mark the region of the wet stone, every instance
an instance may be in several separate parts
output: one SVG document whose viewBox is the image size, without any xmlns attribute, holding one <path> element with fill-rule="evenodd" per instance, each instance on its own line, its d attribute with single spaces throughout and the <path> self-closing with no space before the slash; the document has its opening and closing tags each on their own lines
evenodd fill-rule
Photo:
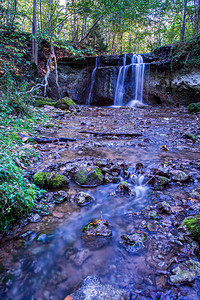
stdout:
<svg viewBox="0 0 200 300">
<path fill-rule="evenodd" d="M 110 285 L 102 285 L 100 281 L 96 276 L 90 275 L 85 278 L 81 283 L 79 287 L 75 292 L 71 294 L 71 298 L 69 298 L 69 296 L 65 298 L 66 300 L 70 299 L 77 300 L 83 299 L 92 300 L 101 300 L 103 299 L 108 300 L 112 299 L 113 300 L 121 300 L 126 299 L 126 295 L 125 294 L 122 290 L 116 289 Z"/>
<path fill-rule="evenodd" d="M 173 276 L 172 274 L 170 277 L 170 282 L 174 284 L 189 283 L 193 282 L 197 276 L 200 276 L 200 262 L 192 260 L 189 260 L 185 262 L 180 264 L 176 267 L 172 269 Z"/>
<path fill-rule="evenodd" d="M 80 192 L 76 194 L 75 197 L 75 201 L 78 206 L 83 206 L 87 204 L 93 200 L 95 199 L 88 193 L 82 192 Z"/>
<path fill-rule="evenodd" d="M 59 191 L 55 193 L 54 192 L 51 198 L 51 202 L 54 203 L 58 204 L 62 203 L 66 201 L 66 202 L 70 202 L 70 196 L 67 192 L 60 190 L 62 191 Z"/>
<path fill-rule="evenodd" d="M 33 214 L 33 215 L 29 217 L 29 221 L 33 223 L 39 222 L 41 220 L 41 216 L 38 214 Z"/>
<path fill-rule="evenodd" d="M 120 238 L 120 244 L 123 245 L 128 252 L 135 253 L 139 251 L 145 247 L 145 242 L 147 238 L 146 239 L 146 234 L 142 233 L 138 234 L 139 233 L 133 233 L 135 234 L 126 235 L 122 235 Z"/>
<path fill-rule="evenodd" d="M 92 254 L 92 252 L 91 251 L 87 249 L 84 249 L 80 251 L 75 254 L 74 254 L 70 256 L 70 260 L 77 266 L 79 267 L 83 265 L 83 264 Z"/>
<path fill-rule="evenodd" d="M 82 228 L 82 232 L 86 234 L 84 235 L 91 236 L 95 236 L 110 237 L 112 235 L 112 231 L 109 228 L 109 224 L 106 220 L 100 219 L 99 220 L 95 220 L 89 223 Z"/>
<path fill-rule="evenodd" d="M 174 170 L 170 171 L 170 173 L 172 181 L 179 182 L 185 182 L 189 180 L 189 175 L 184 172 L 180 170 Z"/>
<path fill-rule="evenodd" d="M 125 181 L 121 182 L 117 187 L 117 190 L 121 193 L 130 195 L 131 194 L 131 190 L 130 185 L 126 182 Z"/>
<path fill-rule="evenodd" d="M 159 189 L 163 189 L 166 185 L 170 183 L 170 179 L 166 177 L 157 175 L 156 175 L 152 177 L 151 177 L 149 181 L 149 184 L 153 185 L 155 188 Z"/>
<path fill-rule="evenodd" d="M 76 183 L 84 187 L 90 187 L 97 186 L 103 183 L 103 177 L 102 173 L 100 169 L 96 167 L 82 167 L 84 168 L 80 168 L 73 173 L 72 176 L 72 177 Z"/>
<path fill-rule="evenodd" d="M 170 204 L 165 201 L 164 201 L 160 203 L 158 203 L 157 207 L 160 213 L 163 214 L 163 213 L 170 214 L 171 212 L 171 208 Z"/>
</svg>

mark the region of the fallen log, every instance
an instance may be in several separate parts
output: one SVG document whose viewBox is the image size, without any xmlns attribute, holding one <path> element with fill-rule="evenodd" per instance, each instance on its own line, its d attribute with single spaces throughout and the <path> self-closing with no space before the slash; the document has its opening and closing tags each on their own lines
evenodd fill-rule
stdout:
<svg viewBox="0 0 200 300">
<path fill-rule="evenodd" d="M 83 133 L 96 135 L 103 136 L 124 136 L 137 137 L 142 136 L 142 133 L 140 132 L 134 132 L 130 133 L 122 132 L 118 133 L 112 132 L 99 132 L 89 131 L 83 130 L 85 131 L 79 131 L 79 133 Z"/>
<path fill-rule="evenodd" d="M 47 138 L 43 137 L 39 138 L 37 137 L 33 137 L 32 140 L 38 143 L 50 143 L 61 142 L 76 141 L 76 139 L 72 138 L 61 137 L 57 138 Z"/>
</svg>

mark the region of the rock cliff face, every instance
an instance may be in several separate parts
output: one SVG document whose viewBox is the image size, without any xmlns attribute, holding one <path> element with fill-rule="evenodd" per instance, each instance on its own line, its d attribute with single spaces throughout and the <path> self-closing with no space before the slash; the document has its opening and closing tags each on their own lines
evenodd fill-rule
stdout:
<svg viewBox="0 0 200 300">
<path fill-rule="evenodd" d="M 184 68 L 178 69 L 168 61 L 163 63 L 155 61 L 153 56 L 143 55 L 144 62 L 146 63 L 144 81 L 144 91 L 143 98 L 145 103 L 152 104 L 160 104 L 173 105 L 184 104 L 186 105 L 193 102 L 200 102 L 200 68 Z M 92 75 L 92 72 L 95 66 L 96 57 L 87 57 L 89 58 L 76 60 L 71 58 L 58 60 L 59 80 L 62 92 L 61 93 L 61 97 L 67 96 L 81 104 L 86 104 L 90 91 Z M 114 100 L 117 77 L 119 72 L 119 68 L 123 63 L 123 56 L 100 56 L 100 66 L 96 69 L 95 80 L 91 96 L 91 105 L 102 106 L 114 105 Z M 128 103 L 131 99 L 131 91 L 132 79 L 128 71 L 125 82 L 124 104 Z M 52 74 L 50 80 L 49 96 L 53 98 L 58 98 L 57 87 L 56 89 L 54 74 Z M 127 64 L 131 60 L 131 55 L 127 54 Z"/>
</svg>

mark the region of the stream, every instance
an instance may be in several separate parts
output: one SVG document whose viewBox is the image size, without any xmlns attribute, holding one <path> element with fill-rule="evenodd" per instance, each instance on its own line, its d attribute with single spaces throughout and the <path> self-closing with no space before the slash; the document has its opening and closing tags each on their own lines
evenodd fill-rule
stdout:
<svg viewBox="0 0 200 300">
<path fill-rule="evenodd" d="M 47 170 L 65 172 L 76 165 L 84 165 L 91 166 L 100 164 L 105 178 L 106 172 L 118 178 L 119 182 L 109 182 L 93 187 L 80 187 L 70 176 L 70 185 L 61 189 L 70 195 L 71 200 L 55 205 L 48 203 L 50 214 L 42 217 L 35 211 L 32 218 L 23 221 L 7 235 L 1 238 L 0 249 L 0 298 L 7 300 L 49 299 L 56 300 L 63 299 L 74 291 L 83 278 L 89 275 L 96 275 L 103 284 L 110 284 L 115 288 L 124 290 L 127 299 L 200 299 L 200 280 L 198 276 L 191 282 L 181 282 L 174 285 L 170 279 L 173 267 L 190 259 L 200 261 L 199 245 L 188 236 L 181 224 L 185 217 L 199 214 L 200 204 L 194 190 L 198 192 L 200 177 L 200 139 L 191 139 L 190 133 L 197 137 L 200 137 L 200 123 L 197 115 L 190 114 L 185 107 L 173 108 L 153 107 L 136 108 L 124 107 L 120 108 L 110 107 L 77 107 L 69 113 L 49 106 L 43 108 L 50 117 L 53 128 L 39 128 L 40 135 L 46 137 L 67 137 L 77 139 L 73 142 L 38 144 L 32 145 L 40 152 L 39 159 L 30 166 L 30 178 L 35 172 Z M 89 222 L 100 219 L 107 220 L 112 233 L 110 237 L 87 239 L 81 229 Z M 82 191 L 91 195 L 92 201 L 81 207 L 77 205 L 74 199 L 75 195 Z M 157 176 L 164 173 L 163 168 L 171 175 L 169 183 L 163 186 L 154 181 Z M 119 183 L 125 181 L 129 184 L 129 192 L 119 192 Z M 180 181 L 176 178 L 179 170 L 188 175 L 188 180 Z M 134 243 L 127 242 L 127 236 L 134 235 Z M 48 195 L 57 191 L 48 190 L 44 196 L 48 200 Z M 90 132 L 100 132 L 104 135 L 95 135 Z M 128 134 L 137 132 L 138 136 Z"/>
</svg>

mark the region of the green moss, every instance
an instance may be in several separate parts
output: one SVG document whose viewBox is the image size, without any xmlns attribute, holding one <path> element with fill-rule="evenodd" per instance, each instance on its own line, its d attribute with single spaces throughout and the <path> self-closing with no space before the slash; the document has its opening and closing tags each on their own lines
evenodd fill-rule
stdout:
<svg viewBox="0 0 200 300">
<path fill-rule="evenodd" d="M 34 183 L 38 185 L 43 187 L 46 186 L 50 188 L 58 188 L 66 185 L 69 184 L 69 179 L 64 176 L 57 174 L 56 174 L 52 176 L 51 177 L 51 173 L 45 172 L 37 172 L 33 177 Z"/>
<path fill-rule="evenodd" d="M 84 185 L 87 177 L 87 173 L 88 173 L 86 169 L 82 169 L 78 171 L 76 175 L 76 180 L 79 184 Z"/>
<path fill-rule="evenodd" d="M 192 103 L 188 105 L 188 109 L 190 113 L 195 113 L 200 112 L 200 102 L 198 103 Z"/>
<path fill-rule="evenodd" d="M 49 180 L 48 181 L 47 183 L 49 187 L 54 188 L 58 188 L 66 185 L 70 183 L 69 182 L 68 178 L 67 178 L 64 176 L 57 174 L 55 175 Z"/>
<path fill-rule="evenodd" d="M 127 182 L 123 181 L 122 180 L 121 185 L 124 185 L 129 186 L 129 184 Z"/>
<path fill-rule="evenodd" d="M 200 215 L 197 215 L 193 217 L 189 217 L 185 219 L 184 220 L 182 223 L 183 226 L 187 226 L 186 227 L 191 233 L 191 234 L 195 240 L 199 241 L 200 243 Z"/>
<path fill-rule="evenodd" d="M 64 98 L 57 101 L 55 107 L 65 110 L 65 109 L 69 109 L 70 106 L 74 106 L 75 104 L 75 102 L 71 99 L 67 97 Z"/>
<path fill-rule="evenodd" d="M 35 105 L 37 107 L 44 107 L 42 106 L 47 105 L 55 107 L 57 102 L 53 101 L 55 102 L 51 102 L 42 100 L 36 100 Z"/>
<path fill-rule="evenodd" d="M 47 182 L 50 174 L 46 172 L 37 172 L 33 177 L 34 183 L 40 186 L 42 186 L 42 187 L 47 185 Z"/>
<path fill-rule="evenodd" d="M 95 168 L 95 173 L 97 177 L 98 177 L 101 182 L 102 180 L 102 173 L 100 169 L 99 168 Z"/>
</svg>

